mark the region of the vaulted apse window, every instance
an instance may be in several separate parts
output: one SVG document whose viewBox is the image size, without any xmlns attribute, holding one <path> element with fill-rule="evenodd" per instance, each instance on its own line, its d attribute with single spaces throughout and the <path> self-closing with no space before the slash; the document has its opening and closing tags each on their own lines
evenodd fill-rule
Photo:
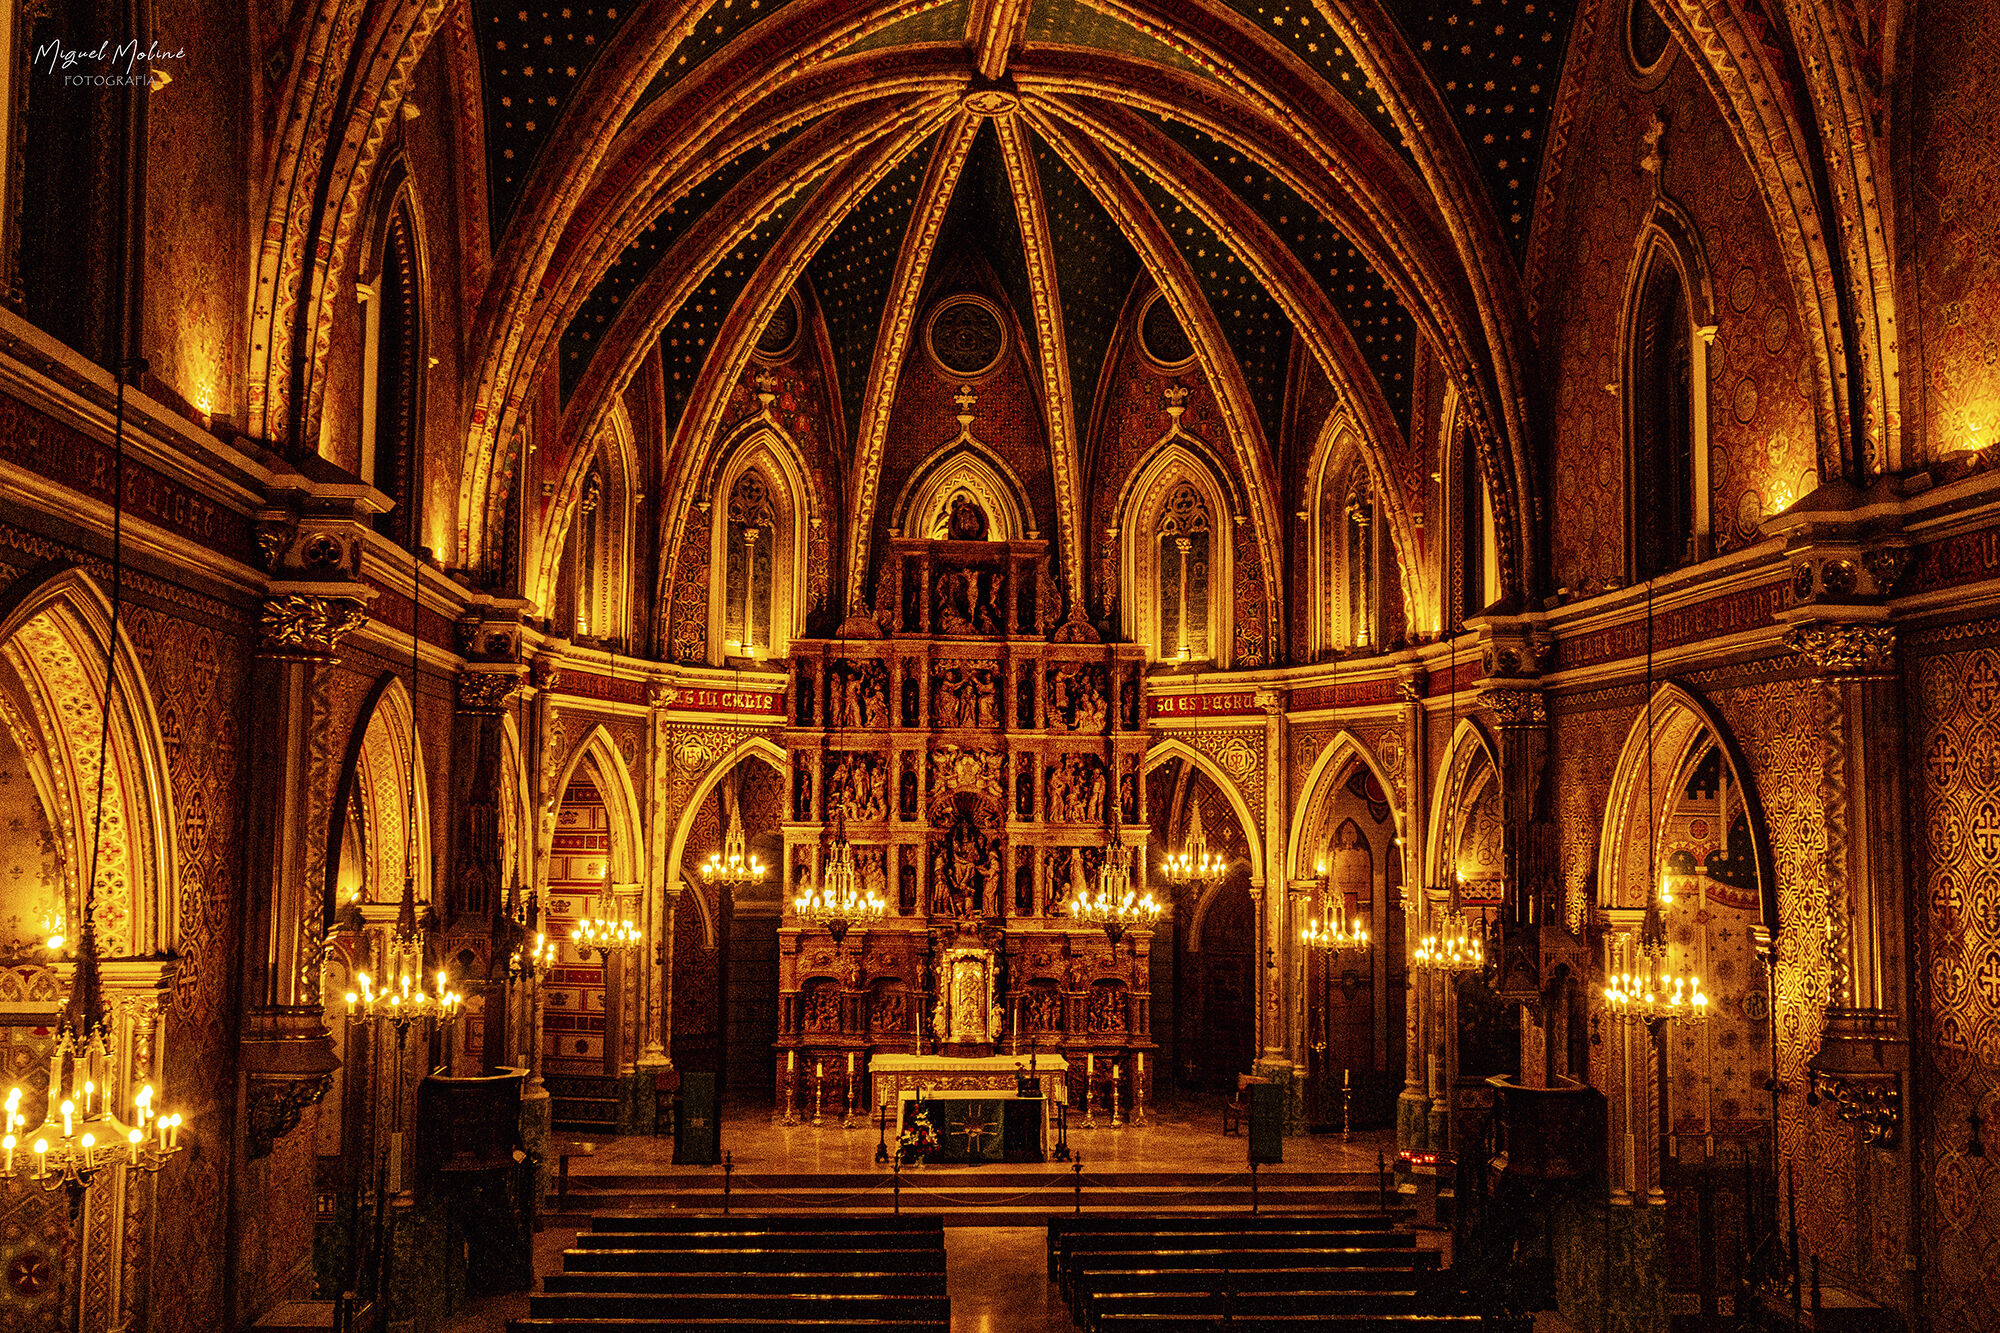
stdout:
<svg viewBox="0 0 2000 1333">
<path fill-rule="evenodd" d="M 1208 507 L 1199 492 L 1185 482 L 1175 487 L 1162 507 L 1155 529 L 1159 562 L 1160 630 L 1159 657 L 1163 660 L 1206 661 L 1213 656 L 1210 639 L 1211 553 L 1212 525 Z"/>
<path fill-rule="evenodd" d="M 1469 437 L 1460 445 L 1457 484 L 1457 537 L 1461 567 L 1459 586 L 1459 610 L 1461 618 L 1478 615 L 1500 598 L 1497 527 L 1488 487 L 1479 465 L 1477 448 Z"/>
<path fill-rule="evenodd" d="M 576 634 L 587 637 L 601 635 L 605 629 L 597 612 L 602 601 L 606 571 L 603 546 L 605 487 L 600 463 L 593 464 L 584 484 L 576 527 L 578 543 L 576 593 L 573 622 Z"/>
<path fill-rule="evenodd" d="M 1657 250 L 1645 274 L 1631 326 L 1628 378 L 1630 389 L 1628 412 L 1632 575 L 1641 581 L 1680 567 L 1694 560 L 1694 455 L 1692 325 L 1679 269 Z"/>
<path fill-rule="evenodd" d="M 724 625 L 725 643 L 733 655 L 752 656 L 769 653 L 772 647 L 772 618 L 777 560 L 777 518 L 770 487 L 760 471 L 753 468 L 743 472 L 736 480 L 728 499 Z"/>
<path fill-rule="evenodd" d="M 394 508 L 376 519 L 377 529 L 401 545 L 415 547 L 422 538 L 412 521 L 420 466 L 418 451 L 422 337 L 420 291 L 422 279 L 416 229 L 404 196 L 391 209 L 382 232 L 376 281 L 360 290 L 367 304 L 364 327 L 361 429 L 361 475 L 394 501 Z"/>
<path fill-rule="evenodd" d="M 1379 527 L 1372 489 L 1363 471 L 1357 467 L 1344 504 L 1345 615 L 1351 644 L 1356 647 L 1372 647 L 1380 642 L 1379 551 Z"/>
</svg>

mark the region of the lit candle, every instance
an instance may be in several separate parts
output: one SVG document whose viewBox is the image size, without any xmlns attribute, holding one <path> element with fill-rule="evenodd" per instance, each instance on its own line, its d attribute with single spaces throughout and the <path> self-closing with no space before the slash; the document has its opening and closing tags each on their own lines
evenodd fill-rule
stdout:
<svg viewBox="0 0 2000 1333">
<path fill-rule="evenodd" d="M 71 1136 L 73 1131 L 72 1120 L 75 1108 L 73 1102 L 66 1100 L 60 1104 L 60 1113 L 63 1119 L 63 1137 L 67 1138 Z"/>
<path fill-rule="evenodd" d="M 36 1140 L 33 1146 L 38 1158 L 37 1179 L 47 1175 L 47 1155 L 48 1143 L 45 1138 Z"/>
<path fill-rule="evenodd" d="M 134 1166 L 139 1165 L 141 1144 L 144 1136 L 141 1130 L 135 1128 L 128 1134 L 129 1152 L 129 1163 Z M 6 1141 L 11 1145 L 11 1139 Z"/>
<path fill-rule="evenodd" d="M 846 1056 L 847 1064 L 846 1072 L 849 1077 L 853 1076 L 855 1061 L 855 1052 L 849 1051 Z"/>
<path fill-rule="evenodd" d="M 80 1143 L 83 1155 L 83 1167 L 87 1171 L 93 1168 L 93 1150 L 95 1142 L 95 1136 L 90 1133 L 86 1133 L 81 1136 Z"/>
<path fill-rule="evenodd" d="M 169 1151 L 177 1150 L 179 1133 L 182 1121 L 182 1117 L 178 1112 L 170 1118 L 172 1122 L 169 1135 Z"/>
<path fill-rule="evenodd" d="M 1143 1076 L 1143 1052 L 1139 1052 L 1134 1055 L 1135 1065 L 1135 1082 Z"/>
<path fill-rule="evenodd" d="M 1087 1059 L 1086 1074 L 1087 1080 L 1094 1077 L 1094 1053 L 1087 1053 L 1086 1061 Z"/>
<path fill-rule="evenodd" d="M 795 1070 L 796 1050 L 787 1050 L 787 1063 L 786 1067 L 788 1075 Z"/>
<path fill-rule="evenodd" d="M 823 1077 L 823 1060 L 815 1062 L 815 1075 L 816 1079 Z"/>
<path fill-rule="evenodd" d="M 83 1087 L 83 1105 L 84 1113 L 83 1118 L 87 1120 L 91 1118 L 92 1108 L 96 1086 L 93 1081 L 86 1080 Z"/>
<path fill-rule="evenodd" d="M 11 1176 L 13 1172 L 13 1158 L 17 1141 L 14 1135 L 10 1133 L 0 1139 L 0 1150 L 4 1150 L 4 1166 L 0 1166 L 0 1173 Z"/>
</svg>

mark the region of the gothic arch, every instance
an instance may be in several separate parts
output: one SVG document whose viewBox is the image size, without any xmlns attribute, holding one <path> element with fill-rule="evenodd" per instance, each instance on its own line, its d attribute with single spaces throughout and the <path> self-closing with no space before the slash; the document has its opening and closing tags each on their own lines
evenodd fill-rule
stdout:
<svg viewBox="0 0 2000 1333">
<path fill-rule="evenodd" d="M 30 779 L 54 829 L 62 868 L 61 907 L 66 921 L 75 921 L 90 858 L 105 697 L 102 669 L 114 608 L 94 580 L 81 569 L 66 565 L 39 579 L 31 575 L 0 597 L 0 716 L 27 758 Z M 100 951 L 107 958 L 143 957 L 174 951 L 179 940 L 178 830 L 163 732 L 150 687 L 124 626 L 120 623 L 111 661 L 118 707 L 111 712 L 111 765 L 104 778 L 104 836 L 98 856 L 97 924 Z"/>
<path fill-rule="evenodd" d="M 1234 528 L 1245 513 L 1227 479 L 1202 441 L 1180 429 L 1177 420 L 1120 492 L 1113 524 L 1119 534 L 1119 608 L 1123 637 L 1144 646 L 1151 660 L 1163 660 L 1159 523 L 1168 504 L 1182 485 L 1191 488 L 1202 504 L 1209 533 L 1206 605 L 1207 659 L 1226 669 L 1233 661 Z"/>
<path fill-rule="evenodd" d="M 767 658 L 783 658 L 792 640 L 804 634 L 807 603 L 807 551 L 812 527 L 823 522 L 810 470 L 796 442 L 771 420 L 762 416 L 746 424 L 717 450 L 707 476 L 697 492 L 711 507 L 708 539 L 710 544 L 707 646 L 710 665 L 721 665 L 730 654 L 727 640 L 731 508 L 746 477 L 753 474 L 763 483 L 771 509 L 773 577 L 770 590 Z M 663 577 L 671 577 L 670 562 L 662 562 Z M 755 656 L 754 650 L 736 655 Z"/>
<path fill-rule="evenodd" d="M 1031 539 L 1038 536 L 1032 512 L 1025 501 L 1026 489 L 1019 475 L 991 448 L 966 431 L 934 452 L 906 481 L 891 512 L 890 535 L 908 537 L 939 537 L 938 522 L 954 496 L 963 490 L 985 511 L 988 522 L 987 540 L 1004 541 Z"/>
<path fill-rule="evenodd" d="M 1426 852 L 1424 888 L 1435 890 L 1446 889 L 1444 860 L 1450 848 L 1452 817 L 1458 810 L 1483 771 L 1497 775 L 1499 768 L 1497 750 L 1483 729 L 1474 719 L 1467 717 L 1459 720 L 1445 751 L 1432 797 Z"/>
<path fill-rule="evenodd" d="M 435 858 L 428 790 L 428 774 L 421 732 L 412 728 L 411 698 L 406 682 L 392 673 L 385 673 L 373 685 L 356 718 L 331 808 L 328 832 L 326 889 L 330 921 L 343 860 L 350 852 L 358 857 L 362 883 L 354 901 L 379 905 L 399 903 L 406 864 L 413 869 L 415 880 L 414 896 L 419 903 L 431 903 Z M 415 742 L 414 831 L 411 827 L 412 738 Z M 359 848 L 348 845 L 349 837 L 359 836 Z"/>
<path fill-rule="evenodd" d="M 546 614 L 555 614 L 561 595 L 565 559 L 573 552 L 569 536 L 590 503 L 607 517 L 594 553 L 604 571 L 581 629 L 597 639 L 627 640 L 631 618 L 634 517 L 641 476 L 634 428 L 622 398 L 606 413 L 601 428 L 589 447 L 572 453 L 545 516 L 534 577 L 524 592 Z M 593 498 L 588 493 L 593 473 L 601 479 L 601 493 Z"/>
<path fill-rule="evenodd" d="M 1343 728 L 1322 752 L 1309 771 L 1302 789 L 1303 794 L 1291 823 L 1286 858 L 1287 876 L 1295 881 L 1312 878 L 1306 841 L 1318 807 L 1338 792 L 1337 784 L 1352 763 L 1360 763 L 1372 774 L 1389 800 L 1394 837 L 1400 845 L 1406 826 L 1406 815 L 1395 800 L 1398 789 L 1373 751 L 1352 732 Z"/>
<path fill-rule="evenodd" d="M 761 760 L 783 779 L 787 771 L 785 755 L 778 745 L 765 737 L 751 737 L 741 741 L 712 764 L 689 794 L 674 825 L 663 875 L 682 878 L 684 890 L 694 888 L 681 868 L 687 841 L 703 804 L 727 774 L 741 763 L 751 759 Z M 703 928 L 705 945 L 711 950 L 716 947 L 717 926 L 703 894 L 696 889 L 690 896 L 695 900 Z M 783 866 L 777 868 L 782 875 Z"/>
<path fill-rule="evenodd" d="M 547 799 L 537 853 L 535 884 L 545 885 L 557 819 L 566 787 L 581 766 L 588 762 L 610 819 L 609 883 L 615 888 L 643 890 L 645 880 L 644 825 L 641 807 L 631 773 L 606 725 L 597 722 L 568 757 Z"/>
<path fill-rule="evenodd" d="M 1636 863 L 1646 845 L 1648 780 L 1650 770 L 1655 820 L 1662 819 L 1672 803 L 1666 795 L 1698 744 L 1712 738 L 1744 799 L 1764 929 L 1774 940 L 1780 929 L 1776 882 L 1766 825 L 1754 775 L 1722 718 L 1700 696 L 1674 681 L 1658 683 L 1647 707 L 1641 707 L 1628 732 L 1612 777 L 1598 851 L 1596 905 L 1601 910 L 1641 909 L 1647 889 L 1645 867 Z"/>
<path fill-rule="evenodd" d="M 1217 787 L 1227 801 L 1244 834 L 1249 850 L 1252 887 L 1261 887 L 1265 881 L 1265 864 L 1261 825 L 1253 819 L 1250 808 L 1239 787 L 1210 759 L 1182 740 L 1168 737 L 1156 742 L 1146 751 L 1141 772 L 1149 772 L 1171 759 L 1180 759 L 1209 778 Z"/>
<path fill-rule="evenodd" d="M 1408 622 L 1414 626 L 1435 584 L 1419 557 L 1419 544 L 1404 494 L 1384 466 L 1378 450 L 1370 447 L 1348 413 L 1340 410 L 1328 419 L 1313 454 L 1300 504 L 1306 516 L 1309 579 L 1308 644 L 1315 659 L 1354 643 L 1337 592 L 1345 559 L 1345 523 L 1329 520 L 1326 501 L 1331 490 L 1339 507 L 1356 481 L 1364 478 L 1372 493 L 1378 523 L 1385 529 L 1376 540 L 1386 546 L 1394 559 Z M 1374 576 L 1379 586 L 1382 576 L 1379 563 Z"/>
</svg>

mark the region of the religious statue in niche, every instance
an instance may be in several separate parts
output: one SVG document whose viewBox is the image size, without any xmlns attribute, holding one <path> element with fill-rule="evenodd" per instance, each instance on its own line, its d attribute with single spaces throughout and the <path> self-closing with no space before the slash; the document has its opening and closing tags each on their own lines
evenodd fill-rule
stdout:
<svg viewBox="0 0 2000 1333">
<path fill-rule="evenodd" d="M 920 668 L 918 661 L 913 658 L 903 661 L 901 672 L 901 687 L 900 691 L 902 722 L 903 726 L 915 726 L 918 722 L 921 683 L 919 674 Z"/>
<path fill-rule="evenodd" d="M 1016 817 L 1023 821 L 1031 821 L 1033 817 L 1033 782 L 1031 772 L 1024 771 L 1018 774 L 1016 781 Z"/>
<path fill-rule="evenodd" d="M 831 813 L 838 812 L 850 822 L 876 822 L 887 820 L 887 767 L 880 755 L 854 753 L 834 755 L 836 761 L 828 778 L 827 797 Z"/>
<path fill-rule="evenodd" d="M 1034 728 L 1034 683 L 1032 671 L 1026 671 L 1021 676 L 1016 687 L 1016 706 L 1017 726 L 1024 730 Z"/>
<path fill-rule="evenodd" d="M 1052 666 L 1048 669 L 1048 724 L 1055 729 L 1096 734 L 1105 731 L 1108 712 L 1106 691 L 1107 685 L 1104 667 L 1094 664 L 1081 664 L 1070 667 Z"/>
<path fill-rule="evenodd" d="M 825 1033 L 840 1031 L 840 1000 L 838 986 L 832 980 L 818 979 L 807 983 L 801 998 L 801 1025 L 806 1031 Z"/>
<path fill-rule="evenodd" d="M 937 578 L 935 627 L 938 633 L 945 635 L 999 635 L 1002 631 L 1002 619 L 995 605 L 996 595 L 1004 599 L 1004 577 L 995 570 L 946 568 Z"/>
<path fill-rule="evenodd" d="M 964 728 L 998 728 L 999 690 L 996 665 L 992 664 L 953 664 L 939 666 L 934 696 L 933 719 L 937 727 L 945 729 Z"/>
<path fill-rule="evenodd" d="M 1072 847 L 1053 849 L 1050 853 L 1048 876 L 1049 898 L 1045 915 L 1054 916 L 1066 911 L 1071 903 L 1080 899 L 1087 893 L 1101 863 L 1102 849 Z"/>
<path fill-rule="evenodd" d="M 974 812 L 986 813 L 962 799 L 957 808 L 947 808 L 937 821 L 938 832 L 933 834 L 931 912 L 935 915 L 952 915 L 962 918 L 981 914 L 990 891 L 996 908 L 1001 906 L 998 895 L 1002 892 L 1000 840 L 995 832 L 981 828 Z"/>
<path fill-rule="evenodd" d="M 1086 1009 L 1086 1028 L 1091 1033 L 1120 1033 L 1126 1029 L 1125 997 L 1123 988 L 1115 983 L 1099 983 L 1090 988 Z"/>
<path fill-rule="evenodd" d="M 794 775 L 794 819 L 801 821 L 810 821 L 813 817 L 813 783 L 811 771 L 806 765 L 802 755 L 794 759 L 797 765 Z"/>
<path fill-rule="evenodd" d="M 988 522 L 984 509 L 963 491 L 954 494 L 949 502 L 944 527 L 948 539 L 963 541 L 983 541 L 987 538 Z"/>
<path fill-rule="evenodd" d="M 1033 1032 L 1046 1032 L 1059 1031 L 1062 1026 L 1062 1006 L 1060 996 L 1053 986 L 1043 983 L 1034 983 L 1026 989 L 1022 1011 L 1022 1022 L 1026 1029 Z"/>
<path fill-rule="evenodd" d="M 1063 757 L 1048 769 L 1046 783 L 1048 817 L 1051 822 L 1102 823 L 1105 810 L 1106 778 L 1104 761 L 1099 756 L 1071 754 Z"/>
<path fill-rule="evenodd" d="M 888 896 L 886 865 L 887 850 L 883 848 L 861 848 L 857 855 L 857 869 L 864 891 L 873 894 L 886 903 Z"/>
<path fill-rule="evenodd" d="M 1005 789 L 1002 773 L 1004 758 L 998 751 L 965 749 L 955 746 L 941 746 L 931 752 L 931 791 L 933 803 L 966 791 L 982 794 L 996 803 L 1003 801 Z"/>
<path fill-rule="evenodd" d="M 898 880 L 897 909 L 899 915 L 910 916 L 916 913 L 919 881 L 917 866 L 917 849 L 905 844 L 898 849 Z"/>
<path fill-rule="evenodd" d="M 836 963 L 836 972 L 844 989 L 851 992 L 861 991 L 865 973 L 863 963 L 854 952 L 842 949 Z"/>
<path fill-rule="evenodd" d="M 1119 779 L 1121 822 L 1128 824 L 1137 824 L 1138 820 L 1137 776 L 1132 762 L 1128 760 Z"/>
<path fill-rule="evenodd" d="M 830 669 L 830 685 L 833 692 L 830 721 L 836 727 L 879 728 L 889 725 L 887 702 L 887 670 L 880 661 L 857 662 L 842 660 L 833 663 Z"/>
<path fill-rule="evenodd" d="M 1015 878 L 1015 911 L 1017 915 L 1026 916 L 1032 914 L 1034 909 L 1033 871 L 1031 866 L 1024 864 L 1017 867 Z"/>
<path fill-rule="evenodd" d="M 1128 731 L 1137 731 L 1140 725 L 1140 691 L 1136 673 L 1123 673 L 1121 677 L 1119 688 L 1121 716 L 1123 728 Z"/>
<path fill-rule="evenodd" d="M 899 795 L 900 818 L 906 821 L 915 820 L 918 814 L 918 798 L 917 756 L 915 751 L 903 751 L 900 762 Z"/>
<path fill-rule="evenodd" d="M 809 726 L 813 723 L 817 681 L 814 672 L 802 662 L 798 668 L 795 686 L 796 712 L 798 726 Z"/>
</svg>

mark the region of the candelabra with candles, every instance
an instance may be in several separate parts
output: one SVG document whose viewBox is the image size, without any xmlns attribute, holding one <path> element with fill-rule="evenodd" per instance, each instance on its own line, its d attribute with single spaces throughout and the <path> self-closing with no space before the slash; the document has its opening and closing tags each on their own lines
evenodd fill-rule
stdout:
<svg viewBox="0 0 2000 1333">
<path fill-rule="evenodd" d="M 1321 900 L 1320 910 L 1306 921 L 1300 932 L 1300 942 L 1307 947 L 1320 951 L 1331 957 L 1347 951 L 1367 950 L 1371 937 L 1365 925 L 1359 918 L 1348 918 L 1342 896 L 1329 891 L 1327 881 L 1328 869 L 1323 857 L 1316 864 Z"/>
<path fill-rule="evenodd" d="M 1453 882 L 1447 910 L 1437 923 L 1436 929 L 1421 938 L 1411 957 L 1410 966 L 1419 971 L 1449 974 L 1478 970 L 1485 965 L 1485 944 L 1483 920 L 1477 926 L 1464 910 L 1460 898 L 1461 873 Z"/>
<path fill-rule="evenodd" d="M 721 850 L 710 854 L 700 867 L 700 872 L 705 881 L 739 887 L 763 880 L 766 870 L 763 861 L 747 851 L 747 842 L 740 815 L 740 800 L 732 807 L 730 823 Z"/>
<path fill-rule="evenodd" d="M 1163 880 L 1183 892 L 1213 882 L 1225 874 L 1227 863 L 1223 857 L 1210 851 L 1204 834 L 1200 801 L 1191 799 L 1188 830 L 1181 849 L 1164 857 L 1160 868 Z"/>
<path fill-rule="evenodd" d="M 100 1170 L 120 1165 L 157 1173 L 179 1149 L 183 1115 L 155 1111 L 153 1085 L 144 1083 L 132 1098 L 132 1118 L 128 1122 L 112 1112 L 111 1065 L 101 1024 L 80 1044 L 70 1026 L 63 1028 L 52 1060 L 44 1123 L 30 1133 L 22 1110 L 23 1089 L 11 1086 L 4 1102 L 5 1135 L 0 1135 L 0 1180 L 14 1180 L 31 1164 L 27 1179 L 50 1191 L 68 1188 L 74 1205 Z"/>
<path fill-rule="evenodd" d="M 1121 836 L 1115 836 L 1113 844 L 1106 850 L 1095 889 L 1086 891 L 1071 908 L 1071 916 L 1079 921 L 1100 926 L 1114 950 L 1127 930 L 1152 926 L 1162 913 L 1162 906 L 1150 891 L 1142 893 L 1133 886 L 1131 879 L 1131 849 L 1124 844 Z"/>
<path fill-rule="evenodd" d="M 879 892 L 863 887 L 844 828 L 844 814 L 837 814 L 834 833 L 818 886 L 807 883 L 793 899 L 791 905 L 792 914 L 803 926 L 823 926 L 839 947 L 852 926 L 880 921 L 886 915 L 887 901 Z"/>
<path fill-rule="evenodd" d="M 1670 1019 L 1701 1022 L 1709 1016 L 1710 1004 L 1698 975 L 1690 971 L 1676 972 L 1671 966 L 1661 910 L 1674 899 L 1664 875 L 1652 888 L 1634 952 L 1635 970 L 1609 974 L 1604 992 L 1607 1012 L 1619 1023 L 1653 1026 Z"/>
<path fill-rule="evenodd" d="M 614 954 L 630 953 L 644 943 L 644 934 L 637 924 L 623 915 L 607 879 L 589 913 L 578 920 L 571 933 L 572 942 L 581 950 L 597 950 L 601 960 L 607 960 Z"/>
</svg>

